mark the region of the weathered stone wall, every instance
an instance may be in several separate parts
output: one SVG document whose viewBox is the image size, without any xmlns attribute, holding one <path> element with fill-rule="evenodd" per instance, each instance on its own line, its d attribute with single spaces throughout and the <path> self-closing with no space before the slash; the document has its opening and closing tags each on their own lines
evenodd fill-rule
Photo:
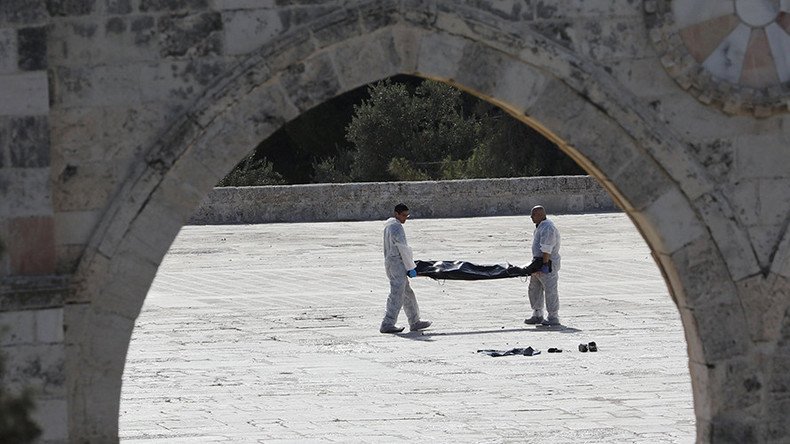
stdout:
<svg viewBox="0 0 790 444">
<path fill-rule="evenodd" d="M 46 440 L 111 441 L 117 439 L 118 400 L 126 348 L 135 320 L 160 261 L 179 230 L 220 177 L 265 137 L 309 108 L 366 83 L 397 74 L 409 74 L 446 81 L 503 107 L 517 118 L 545 133 L 602 183 L 642 232 L 667 280 L 686 328 L 700 441 L 786 441 L 788 437 L 790 296 L 790 120 L 789 65 L 783 48 L 790 47 L 789 1 L 666 0 L 376 0 L 314 2 L 295 0 L 0 0 L 0 242 L 0 311 L 16 336 L 1 346 L 13 361 L 60 369 L 64 377 L 39 377 L 16 365 L 6 378 L 44 388 L 40 395 Z M 726 50 L 713 46 L 725 40 L 742 46 L 735 65 L 722 64 Z M 39 324 L 61 329 L 64 336 L 37 330 Z M 63 349 L 63 362 L 50 359 Z"/>
<path fill-rule="evenodd" d="M 594 178 L 587 176 L 562 176 L 504 179 L 488 179 L 445 181 L 368 183 L 251 187 L 226 187 L 213 189 L 190 219 L 189 224 L 247 224 L 277 222 L 309 222 L 379 220 L 390 217 L 395 203 L 406 202 L 415 218 L 449 218 L 517 215 L 528 215 L 533 205 L 544 205 L 551 214 L 617 211 L 617 207 L 607 193 Z"/>
</svg>

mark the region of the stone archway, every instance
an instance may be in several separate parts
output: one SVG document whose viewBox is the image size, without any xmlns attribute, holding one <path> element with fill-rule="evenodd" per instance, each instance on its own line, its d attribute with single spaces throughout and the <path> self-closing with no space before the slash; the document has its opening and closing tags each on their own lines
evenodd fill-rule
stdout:
<svg viewBox="0 0 790 444">
<path fill-rule="evenodd" d="M 285 122 L 317 104 L 362 85 L 397 74 L 411 74 L 451 83 L 498 105 L 555 140 L 610 191 L 634 221 L 652 249 L 681 313 L 689 347 L 699 437 L 709 436 L 712 423 L 726 430 L 739 430 L 751 419 L 737 415 L 754 399 L 742 399 L 739 389 L 726 389 L 732 378 L 749 377 L 750 367 L 745 364 L 749 330 L 734 281 L 760 270 L 754 257 L 727 254 L 749 243 L 741 229 L 725 217 L 729 204 L 715 192 L 703 169 L 686 153 L 681 142 L 651 112 L 630 96 L 604 71 L 562 47 L 527 30 L 477 26 L 460 29 L 418 16 L 399 19 L 383 15 L 372 23 L 349 11 L 340 11 L 301 31 L 286 35 L 264 47 L 231 70 L 149 150 L 145 163 L 140 163 L 99 224 L 75 275 L 76 296 L 66 308 L 69 375 L 77 375 L 68 383 L 71 439 L 114 439 L 117 435 L 121 377 L 132 328 L 159 264 L 178 231 L 205 194 L 235 162 Z M 734 279 L 711 286 L 711 279 L 724 275 Z"/>
</svg>

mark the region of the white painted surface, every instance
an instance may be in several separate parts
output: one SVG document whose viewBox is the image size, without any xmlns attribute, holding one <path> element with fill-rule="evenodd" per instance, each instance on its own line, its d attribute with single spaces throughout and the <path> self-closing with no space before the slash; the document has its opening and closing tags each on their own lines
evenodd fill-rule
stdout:
<svg viewBox="0 0 790 444">
<path fill-rule="evenodd" d="M 790 81 L 790 35 L 786 32 L 776 23 L 773 23 L 768 26 L 765 29 L 771 51 L 774 58 L 779 79 L 782 83 Z"/>
<path fill-rule="evenodd" d="M 751 32 L 751 28 L 741 23 L 733 30 L 711 54 L 702 65 L 715 76 L 737 84 L 741 76 L 743 63 Z"/>
<path fill-rule="evenodd" d="M 119 435 L 127 443 L 296 441 L 300 442 L 542 442 L 693 442 L 695 427 L 685 341 L 679 315 L 647 247 L 625 214 L 550 216 L 562 232 L 564 265 L 560 280 L 560 315 L 566 331 L 547 330 L 522 324 L 529 313 L 526 284 L 519 279 L 439 283 L 423 277 L 411 280 L 424 317 L 435 322 L 424 334 L 384 335 L 377 333 L 388 290 L 381 252 L 381 222 L 364 222 L 184 227 L 160 268 L 134 332 L 124 376 Z M 481 263 L 528 263 L 532 226 L 527 216 L 470 219 L 410 220 L 405 227 L 417 259 L 461 259 Z M 475 352 L 480 349 L 506 349 L 529 346 L 542 351 L 541 355 L 492 358 Z M 599 353 L 579 353 L 577 345 L 596 340 Z M 562 354 L 546 353 L 549 346 L 565 349 Z"/>
</svg>

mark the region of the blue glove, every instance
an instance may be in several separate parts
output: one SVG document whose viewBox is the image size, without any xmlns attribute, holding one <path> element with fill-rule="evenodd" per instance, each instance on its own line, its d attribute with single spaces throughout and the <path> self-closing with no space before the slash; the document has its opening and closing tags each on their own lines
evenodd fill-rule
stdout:
<svg viewBox="0 0 790 444">
<path fill-rule="evenodd" d="M 415 278 L 417 275 L 416 268 L 408 271 L 407 274 L 410 278 Z"/>
<path fill-rule="evenodd" d="M 552 261 L 549 261 L 543 265 L 540 270 L 540 272 L 545 273 L 551 273 L 552 269 Z"/>
</svg>

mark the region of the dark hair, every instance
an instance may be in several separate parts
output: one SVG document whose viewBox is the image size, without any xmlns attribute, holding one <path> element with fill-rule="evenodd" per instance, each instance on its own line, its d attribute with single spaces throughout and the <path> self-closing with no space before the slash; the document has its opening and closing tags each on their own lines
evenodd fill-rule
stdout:
<svg viewBox="0 0 790 444">
<path fill-rule="evenodd" d="M 409 211 L 409 209 L 405 204 L 401 203 L 400 203 L 395 206 L 394 211 L 397 213 L 402 213 L 405 211 Z"/>
</svg>

